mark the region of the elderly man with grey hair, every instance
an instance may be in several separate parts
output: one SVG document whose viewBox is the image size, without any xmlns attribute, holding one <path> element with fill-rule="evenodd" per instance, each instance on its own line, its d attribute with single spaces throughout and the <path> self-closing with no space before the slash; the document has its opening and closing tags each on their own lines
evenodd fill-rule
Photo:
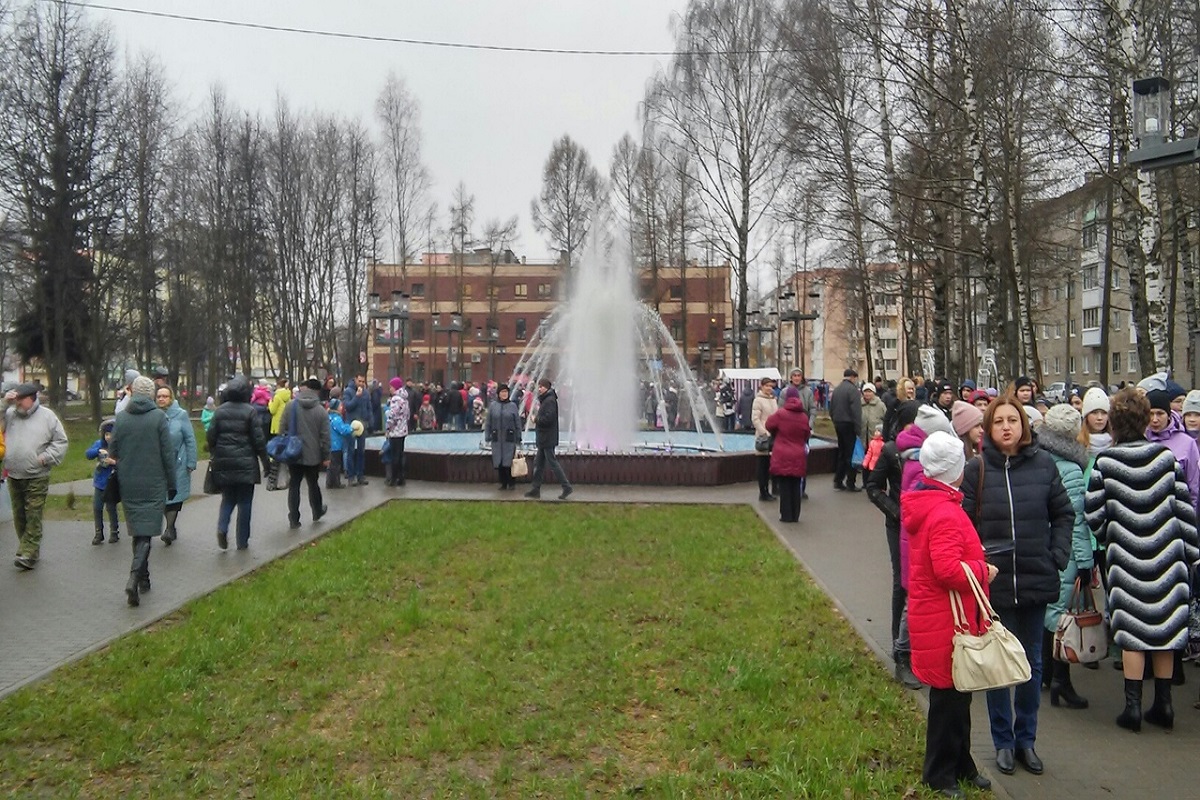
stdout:
<svg viewBox="0 0 1200 800">
<path fill-rule="evenodd" d="M 63 425 L 55 413 L 38 402 L 36 385 L 25 383 L 6 393 L 4 397 L 7 406 L 3 418 L 3 429 L 6 448 L 4 467 L 8 472 L 14 522 L 19 543 L 14 565 L 23 570 L 32 570 L 40 556 L 40 545 L 43 531 L 42 518 L 48 492 L 50 469 L 62 461 L 67 451 L 68 441 Z"/>
</svg>

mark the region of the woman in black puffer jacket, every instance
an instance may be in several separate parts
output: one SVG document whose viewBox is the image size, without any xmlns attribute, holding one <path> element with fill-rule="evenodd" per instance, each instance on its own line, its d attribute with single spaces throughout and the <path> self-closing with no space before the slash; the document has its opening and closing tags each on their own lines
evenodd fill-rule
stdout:
<svg viewBox="0 0 1200 800">
<path fill-rule="evenodd" d="M 230 380 L 226 387 L 221 404 L 216 410 L 206 436 L 214 483 L 222 496 L 217 532 L 218 544 L 221 549 L 227 549 L 229 527 L 234 507 L 238 510 L 236 545 L 239 550 L 247 549 L 250 532 L 251 512 L 255 484 L 259 483 L 268 466 L 265 438 L 254 408 L 250 403 L 251 389 L 248 379 L 239 375 Z"/>
<path fill-rule="evenodd" d="M 994 402 L 984 415 L 983 454 L 970 462 L 964 472 L 963 506 L 979 533 L 988 561 L 1000 570 L 990 587 L 990 599 L 1004 624 L 1023 644 L 1032 672 L 1030 680 L 1013 688 L 988 691 L 987 702 L 999 770 L 1010 775 L 1018 762 L 1034 774 L 1041 774 L 1044 766 L 1034 750 L 1041 687 L 1043 628 L 1047 604 L 1059 597 L 1059 572 L 1068 564 L 1075 513 L 1052 456 L 1039 448 L 1024 409 L 1014 396 L 1007 395 Z"/>
</svg>

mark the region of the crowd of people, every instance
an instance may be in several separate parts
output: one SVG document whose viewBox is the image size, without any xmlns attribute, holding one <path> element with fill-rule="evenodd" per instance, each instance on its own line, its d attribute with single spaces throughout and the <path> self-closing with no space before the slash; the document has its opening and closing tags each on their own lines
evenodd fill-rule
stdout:
<svg viewBox="0 0 1200 800">
<path fill-rule="evenodd" d="M 264 483 L 267 490 L 286 490 L 289 527 L 301 526 L 301 488 L 306 487 L 307 505 L 314 523 L 328 512 L 322 488 L 333 490 L 369 484 L 365 476 L 366 436 L 383 434 L 381 457 L 387 486 L 405 486 L 405 440 L 411 432 L 443 430 L 479 430 L 489 444 L 501 491 L 515 488 L 513 469 L 527 418 L 532 414 L 537 444 L 529 498 L 538 498 L 546 468 L 557 474 L 562 500 L 575 491 L 554 454 L 559 435 L 557 398 L 550 379 L 542 379 L 532 391 L 491 382 L 484 386 L 416 384 L 394 376 L 384 387 L 360 374 L 341 387 L 335 380 L 311 377 L 294 387 L 286 376 L 277 377 L 274 386 L 239 375 L 232 377 L 200 411 L 204 442 L 197 441 L 190 416 L 178 403 L 165 369 L 146 376 L 127 370 L 115 406 L 115 417 L 104 420 L 85 457 L 93 462 L 94 545 L 120 542 L 122 523 L 117 507 L 124 507 L 124 527 L 133 551 L 125 593 L 128 604 L 135 607 L 150 588 L 150 552 L 153 538 L 168 547 L 179 537 L 181 516 L 203 448 L 209 459 L 204 491 L 221 496 L 216 533 L 218 547 L 228 550 L 231 528 L 237 550 L 249 548 L 255 487 Z M 67 457 L 68 439 L 60 418 L 38 401 L 39 385 L 23 384 L 3 395 L 6 405 L 0 427 L 0 453 L 12 503 L 19 548 L 13 564 L 23 571 L 33 570 L 40 557 L 43 517 L 52 469 Z"/>
<path fill-rule="evenodd" d="M 863 383 L 851 368 L 831 394 L 829 409 L 838 439 L 834 489 L 853 492 L 860 472 L 869 498 L 882 513 L 892 568 L 891 630 L 896 679 L 910 688 L 931 687 L 923 781 L 945 796 L 963 796 L 962 783 L 987 788 L 970 754 L 970 695 L 954 689 L 951 659 L 955 629 L 950 594 L 959 593 L 969 620 L 978 620 L 967 571 L 980 583 L 1004 626 L 1017 637 L 1031 666 L 1029 681 L 985 694 L 997 770 L 1010 775 L 1018 766 L 1036 775 L 1047 769 L 1035 749 L 1043 688 L 1054 706 L 1075 710 L 1089 706 L 1071 683 L 1071 663 L 1054 657 L 1054 636 L 1076 593 L 1103 590 L 1113 665 L 1124 673 L 1124 709 L 1115 724 L 1138 732 L 1144 723 L 1171 730 L 1175 721 L 1171 687 L 1183 682 L 1182 662 L 1200 655 L 1200 628 L 1195 571 L 1200 552 L 1196 518 L 1200 507 L 1200 391 L 1188 391 L 1161 373 L 1110 394 L 1100 387 L 1072 389 L 1061 404 L 1045 399 L 1034 380 L 1022 376 L 1001 390 L 976 388 L 971 381 Z M 1153 702 L 1143 710 L 1143 683 L 1153 679 Z"/>
</svg>

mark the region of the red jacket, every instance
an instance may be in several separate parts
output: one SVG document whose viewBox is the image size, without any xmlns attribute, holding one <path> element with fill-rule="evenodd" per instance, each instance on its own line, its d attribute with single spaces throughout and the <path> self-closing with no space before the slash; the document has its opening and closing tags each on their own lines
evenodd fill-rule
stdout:
<svg viewBox="0 0 1200 800">
<path fill-rule="evenodd" d="M 952 488 L 933 481 L 924 480 L 904 496 L 901 505 L 902 522 L 910 536 L 908 596 L 908 621 L 911 644 L 911 663 L 913 672 L 924 684 L 937 688 L 953 688 L 951 661 L 954 626 L 949 590 L 957 590 L 962 598 L 968 622 L 973 633 L 980 633 L 977 604 L 961 564 L 965 562 L 979 580 L 986 595 L 988 591 L 987 572 L 983 548 L 970 520 L 961 507 L 962 493 Z"/>
<path fill-rule="evenodd" d="M 772 475 L 791 477 L 805 477 L 807 473 L 807 458 L 806 447 L 811 434 L 811 428 L 801 400 L 794 397 L 786 401 L 785 405 L 770 416 L 765 423 L 766 430 L 774 435 L 775 439 L 770 458 L 770 471 Z"/>
</svg>

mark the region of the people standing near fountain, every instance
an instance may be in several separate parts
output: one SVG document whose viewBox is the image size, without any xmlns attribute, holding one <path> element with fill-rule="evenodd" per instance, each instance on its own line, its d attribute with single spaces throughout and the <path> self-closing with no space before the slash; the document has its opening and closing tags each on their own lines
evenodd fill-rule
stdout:
<svg viewBox="0 0 1200 800">
<path fill-rule="evenodd" d="M 777 479 L 781 522 L 792 523 L 798 522 L 802 500 L 802 482 L 807 473 L 807 447 L 811 434 L 811 426 L 797 387 L 789 386 L 784 393 L 784 406 L 770 415 L 765 422 L 765 429 L 774 439 L 769 458 L 771 475 Z"/>
<path fill-rule="evenodd" d="M 559 477 L 562 490 L 559 499 L 567 499 L 573 490 L 568 478 L 555 456 L 555 450 L 559 441 L 558 399 L 549 379 L 543 377 L 537 383 L 538 404 L 535 424 L 537 449 L 532 477 L 532 487 L 524 496 L 531 498 L 539 498 L 544 471 L 548 465 Z"/>
<path fill-rule="evenodd" d="M 353 384 L 348 385 L 344 393 L 343 406 L 349 422 L 359 421 L 365 434 L 372 424 L 373 412 L 365 375 L 358 374 Z M 351 442 L 347 442 L 346 467 L 347 486 L 367 485 L 368 481 L 365 478 L 365 435 L 358 435 Z"/>
<path fill-rule="evenodd" d="M 389 457 L 385 466 L 386 486 L 405 486 L 404 455 L 404 448 L 409 429 L 408 424 L 410 416 L 408 398 L 403 379 L 397 376 L 392 378 L 389 384 L 392 392 L 385 414 L 385 431 L 389 448 Z"/>
<path fill-rule="evenodd" d="M 725 432 L 733 432 L 736 428 L 736 417 L 735 390 L 730 380 L 726 377 L 722 383 L 718 394 L 717 415 L 725 420 Z"/>
<path fill-rule="evenodd" d="M 862 424 L 862 412 L 861 395 L 856 385 L 858 374 L 854 368 L 846 368 L 843 373 L 843 381 L 833 390 L 829 405 L 830 416 L 834 424 L 838 445 L 835 461 L 834 486 L 835 490 L 857 492 L 861 490 L 856 486 L 857 472 L 851 464 L 854 449 Z"/>
<path fill-rule="evenodd" d="M 766 422 L 778 409 L 778 404 L 774 394 L 774 380 L 769 377 L 763 377 L 760 381 L 759 393 L 753 398 L 750 420 L 755 433 L 755 448 L 757 457 L 757 476 L 760 493 L 759 500 L 765 502 L 775 498 L 771 490 L 771 433 L 766 426 Z"/>
<path fill-rule="evenodd" d="M 501 490 L 510 490 L 515 488 L 516 484 L 512 476 L 512 465 L 521 437 L 521 426 L 519 409 L 511 399 L 508 386 L 502 383 L 497 390 L 496 400 L 488 405 L 485 423 L 485 440 L 491 444 L 493 466 L 498 472 Z"/>
</svg>

